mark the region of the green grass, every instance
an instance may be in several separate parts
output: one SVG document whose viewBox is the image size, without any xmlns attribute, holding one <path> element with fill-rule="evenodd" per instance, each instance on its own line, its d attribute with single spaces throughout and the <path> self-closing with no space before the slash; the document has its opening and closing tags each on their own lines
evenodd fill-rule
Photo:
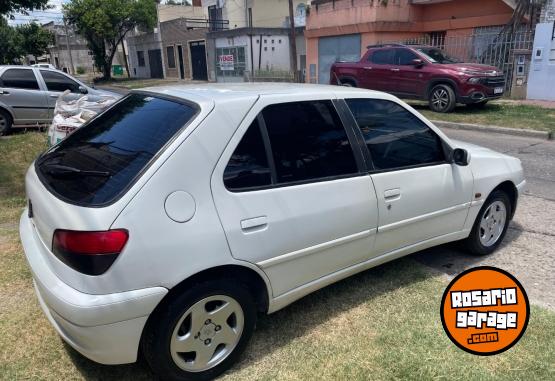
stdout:
<svg viewBox="0 0 555 381">
<path fill-rule="evenodd" d="M 373 269 L 321 290 L 270 316 L 261 316 L 253 338 L 240 363 L 224 376 L 225 380 L 355 380 L 432 379 L 551 380 L 555 377 L 555 313 L 533 306 L 527 332 L 516 346 L 501 355 L 482 357 L 470 355 L 455 347 L 443 332 L 439 316 L 440 299 L 447 284 L 447 278 L 430 270 L 409 257 Z M 44 134 L 28 133 L 0 139 L 0 149 L 3 159 L 0 163 L 0 175 L 2 190 L 0 194 L 0 325 L 0 380 L 34 379 L 41 380 L 105 380 L 112 379 L 137 381 L 152 379 L 153 375 L 143 363 L 121 366 L 102 366 L 85 359 L 61 341 L 40 310 L 32 288 L 32 280 L 23 255 L 17 231 L 17 221 L 24 205 L 22 181 L 26 168 L 44 146 Z"/>
<path fill-rule="evenodd" d="M 420 102 L 410 102 L 415 108 L 429 119 L 435 120 L 497 126 L 512 128 L 539 130 L 555 132 L 555 109 L 543 108 L 538 106 L 526 105 L 518 105 L 499 102 L 488 103 L 483 109 L 472 109 L 465 106 L 458 106 L 453 113 L 436 113 L 431 111 L 427 106 Z"/>
</svg>

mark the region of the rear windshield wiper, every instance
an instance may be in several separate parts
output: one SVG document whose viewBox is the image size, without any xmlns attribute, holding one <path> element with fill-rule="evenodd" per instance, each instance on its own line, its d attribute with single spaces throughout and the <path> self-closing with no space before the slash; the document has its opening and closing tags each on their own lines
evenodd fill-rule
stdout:
<svg viewBox="0 0 555 381">
<path fill-rule="evenodd" d="M 111 176 L 111 173 L 107 171 L 83 170 L 73 167 L 57 164 L 52 164 L 50 165 L 46 164 L 42 167 L 44 167 L 47 173 L 55 177 L 61 177 L 84 176 L 109 177 Z"/>
</svg>

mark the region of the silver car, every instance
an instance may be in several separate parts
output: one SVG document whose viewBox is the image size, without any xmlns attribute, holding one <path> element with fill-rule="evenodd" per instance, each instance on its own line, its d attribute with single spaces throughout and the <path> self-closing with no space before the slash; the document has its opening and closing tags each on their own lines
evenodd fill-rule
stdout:
<svg viewBox="0 0 555 381">
<path fill-rule="evenodd" d="M 73 93 L 96 95 L 113 94 L 105 91 L 92 88 L 61 71 L 40 67 L 18 66 L 0 66 L 0 135 L 7 134 L 12 127 L 34 127 L 48 124 L 52 121 L 56 100 L 65 90 L 69 90 Z"/>
</svg>

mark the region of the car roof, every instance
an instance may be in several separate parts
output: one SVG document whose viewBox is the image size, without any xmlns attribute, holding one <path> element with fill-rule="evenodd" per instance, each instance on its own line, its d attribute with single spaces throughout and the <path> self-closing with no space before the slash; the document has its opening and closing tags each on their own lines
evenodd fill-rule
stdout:
<svg viewBox="0 0 555 381">
<path fill-rule="evenodd" d="M 262 83 L 219 83 L 176 85 L 150 87 L 132 91 L 133 92 L 145 91 L 197 102 L 208 101 L 218 102 L 236 99 L 257 97 L 267 95 L 291 95 L 293 100 L 297 96 L 318 95 L 329 94 L 331 98 L 347 96 L 349 94 L 357 93 L 369 95 L 385 94 L 377 91 L 332 85 L 289 83 Z"/>
</svg>

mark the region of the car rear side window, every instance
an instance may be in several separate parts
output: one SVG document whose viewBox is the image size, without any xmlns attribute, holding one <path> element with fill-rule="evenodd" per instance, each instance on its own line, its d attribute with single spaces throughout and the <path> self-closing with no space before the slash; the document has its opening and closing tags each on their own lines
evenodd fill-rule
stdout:
<svg viewBox="0 0 555 381">
<path fill-rule="evenodd" d="M 381 49 L 373 52 L 371 56 L 371 62 L 375 64 L 380 64 L 389 65 L 394 63 L 394 50 L 392 49 Z"/>
<path fill-rule="evenodd" d="M 267 128 L 273 159 L 275 166 L 277 183 L 287 183 L 333 177 L 356 173 L 357 167 L 352 149 L 349 142 L 347 134 L 331 101 L 327 100 L 319 100 L 276 104 L 267 107 L 261 112 Z"/>
<path fill-rule="evenodd" d="M 71 203 L 86 206 L 100 206 L 111 203 L 127 189 L 160 151 L 197 113 L 198 108 L 194 105 L 156 97 L 142 93 L 129 95 L 114 106 L 71 135 L 37 160 L 36 166 L 41 180 L 54 194 Z"/>
<path fill-rule="evenodd" d="M 414 115 L 399 105 L 391 101 L 374 99 L 348 99 L 346 101 L 363 135 L 367 146 L 370 151 L 374 167 L 379 170 L 397 169 L 445 162 L 445 155 L 441 139 L 426 125 Z"/>
<path fill-rule="evenodd" d="M 50 71 L 44 70 L 39 70 L 46 84 L 48 90 L 51 91 L 62 92 L 66 90 L 69 90 L 74 93 L 79 93 L 79 84 L 66 76 L 62 74 Z"/>
<path fill-rule="evenodd" d="M 0 87 L 12 88 L 17 89 L 39 90 L 39 86 L 33 70 L 29 69 L 7 69 L 0 78 Z"/>
<path fill-rule="evenodd" d="M 232 155 L 224 172 L 224 183 L 227 188 L 231 190 L 266 186 L 271 184 L 271 173 L 268 162 L 265 148 L 258 119 L 254 119 L 256 120 L 251 124 Z"/>
</svg>

